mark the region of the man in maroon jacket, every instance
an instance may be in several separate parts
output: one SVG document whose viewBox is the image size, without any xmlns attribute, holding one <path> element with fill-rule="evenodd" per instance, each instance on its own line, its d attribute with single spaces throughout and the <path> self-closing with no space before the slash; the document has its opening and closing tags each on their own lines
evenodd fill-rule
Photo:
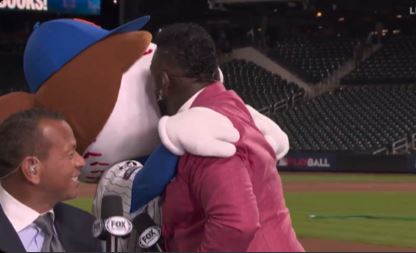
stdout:
<svg viewBox="0 0 416 253">
<path fill-rule="evenodd" d="M 304 251 L 292 227 L 290 215 L 285 204 L 280 177 L 277 172 L 275 153 L 262 134 L 256 127 L 243 101 L 232 91 L 227 91 L 219 81 L 215 47 L 211 37 L 203 28 L 194 24 L 175 24 L 165 28 L 157 35 L 155 42 L 158 46 L 151 65 L 151 71 L 155 82 L 156 92 L 161 108 L 169 115 L 179 113 L 192 107 L 197 107 L 201 110 L 214 110 L 228 118 L 240 134 L 235 155 L 229 158 L 200 157 L 186 153 L 180 158 L 176 176 L 166 189 L 163 207 L 163 224 L 162 233 L 165 239 L 165 246 L 168 251 Z M 213 121 L 211 127 L 218 127 Z"/>
</svg>

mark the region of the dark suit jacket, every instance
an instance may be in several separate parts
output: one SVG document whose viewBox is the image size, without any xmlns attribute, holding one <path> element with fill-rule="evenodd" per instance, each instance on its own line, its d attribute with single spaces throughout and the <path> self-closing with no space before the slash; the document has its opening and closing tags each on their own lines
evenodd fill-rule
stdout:
<svg viewBox="0 0 416 253">
<path fill-rule="evenodd" d="M 61 242 L 67 252 L 89 252 L 93 251 L 98 252 L 102 251 L 98 241 L 92 235 L 91 228 L 94 220 L 93 216 L 80 209 L 68 205 L 63 203 L 59 203 L 54 207 L 55 216 L 55 220 L 54 224 Z M 0 252 L 25 252 L 25 249 L 12 225 L 6 216 L 2 208 L 0 206 Z"/>
</svg>

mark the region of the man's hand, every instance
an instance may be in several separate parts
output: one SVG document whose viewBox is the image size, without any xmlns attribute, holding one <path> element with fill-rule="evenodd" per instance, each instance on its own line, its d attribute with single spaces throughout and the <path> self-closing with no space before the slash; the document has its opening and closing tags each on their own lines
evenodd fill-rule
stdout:
<svg viewBox="0 0 416 253">
<path fill-rule="evenodd" d="M 162 143 L 173 153 L 177 155 L 183 155 L 186 151 L 194 155 L 220 157 L 229 157 L 235 154 L 236 150 L 235 143 L 239 140 L 240 136 L 238 131 L 227 117 L 208 108 L 200 107 L 194 107 L 187 110 L 171 116 L 165 116 L 160 119 L 159 124 L 159 133 Z"/>
</svg>

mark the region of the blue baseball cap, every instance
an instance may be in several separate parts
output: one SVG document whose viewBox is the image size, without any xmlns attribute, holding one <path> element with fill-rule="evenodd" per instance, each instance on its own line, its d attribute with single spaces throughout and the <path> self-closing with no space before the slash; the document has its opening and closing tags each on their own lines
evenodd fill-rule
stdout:
<svg viewBox="0 0 416 253">
<path fill-rule="evenodd" d="M 45 22 L 37 26 L 30 36 L 25 47 L 23 63 L 25 77 L 31 92 L 36 92 L 45 81 L 72 59 L 91 46 L 100 41 L 112 35 L 117 34 L 140 30 L 149 20 L 151 16 L 143 16 L 118 27 L 112 30 L 107 30 L 88 22 L 75 19 L 57 19 Z"/>
</svg>

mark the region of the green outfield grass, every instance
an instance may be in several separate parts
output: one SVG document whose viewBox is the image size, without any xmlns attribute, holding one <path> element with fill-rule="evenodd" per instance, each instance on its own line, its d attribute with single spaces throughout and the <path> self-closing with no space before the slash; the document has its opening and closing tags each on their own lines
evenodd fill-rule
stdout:
<svg viewBox="0 0 416 253">
<path fill-rule="evenodd" d="M 294 226 L 299 238 L 313 238 L 338 240 L 395 246 L 410 247 L 416 248 L 416 192 L 285 192 L 286 201 L 291 213 Z M 347 182 L 416 182 L 416 175 L 397 175 L 345 174 L 281 173 L 283 182 L 295 181 L 304 182 L 310 181 Z M 90 212 L 93 201 L 89 198 L 81 198 L 67 202 Z M 316 215 L 316 218 L 310 218 L 310 215 Z"/>
<path fill-rule="evenodd" d="M 330 239 L 361 242 L 371 244 L 379 244 L 395 246 L 416 247 L 416 193 L 402 192 L 339 192 L 335 193 L 327 192 L 312 192 L 308 193 L 298 192 L 296 193 L 290 192 L 286 194 L 286 200 L 292 216 L 294 226 L 299 237 L 310 237 L 324 239 Z M 312 219 L 309 215 L 317 215 L 318 218 Z M 369 216 L 369 218 L 362 218 L 362 216 Z"/>
<path fill-rule="evenodd" d="M 315 173 L 293 172 L 280 172 L 281 177 L 283 182 L 297 182 L 295 181 L 304 182 L 322 181 L 333 182 L 416 182 L 416 174 L 368 174 L 364 173 L 360 174 L 356 173 Z"/>
<path fill-rule="evenodd" d="M 75 199 L 67 201 L 65 202 L 67 203 L 80 208 L 88 212 L 91 212 L 92 210 L 92 198 L 79 198 Z"/>
</svg>

